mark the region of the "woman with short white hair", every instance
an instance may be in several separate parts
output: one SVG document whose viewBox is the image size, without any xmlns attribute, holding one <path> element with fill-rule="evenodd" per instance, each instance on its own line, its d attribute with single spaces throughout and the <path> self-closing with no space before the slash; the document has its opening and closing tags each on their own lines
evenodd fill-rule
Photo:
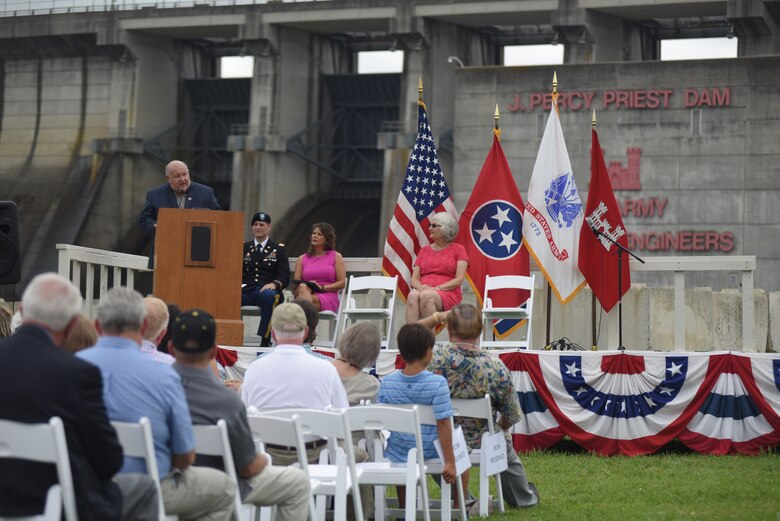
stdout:
<svg viewBox="0 0 780 521">
<path fill-rule="evenodd" d="M 468 256 L 464 247 L 454 241 L 458 234 L 458 222 L 447 213 L 439 212 L 430 217 L 429 233 L 431 244 L 422 248 L 416 258 L 410 286 L 411 290 L 407 298 L 406 309 L 406 323 L 412 323 L 432 315 L 436 312 L 448 310 L 462 301 L 461 286 L 468 267 Z"/>
</svg>

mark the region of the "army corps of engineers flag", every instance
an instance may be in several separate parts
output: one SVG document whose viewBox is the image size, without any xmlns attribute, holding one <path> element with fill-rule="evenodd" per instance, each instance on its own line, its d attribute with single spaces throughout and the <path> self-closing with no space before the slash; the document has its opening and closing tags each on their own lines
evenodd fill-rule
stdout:
<svg viewBox="0 0 780 521">
<path fill-rule="evenodd" d="M 586 284 L 578 266 L 578 254 L 581 228 L 583 224 L 582 202 L 578 193 L 558 115 L 557 104 L 557 94 L 554 93 L 551 111 L 542 139 L 532 175 L 527 196 L 523 224 L 523 239 L 529 252 L 535 259 L 538 267 L 544 274 L 557 298 L 563 303 L 567 302 Z"/>
</svg>

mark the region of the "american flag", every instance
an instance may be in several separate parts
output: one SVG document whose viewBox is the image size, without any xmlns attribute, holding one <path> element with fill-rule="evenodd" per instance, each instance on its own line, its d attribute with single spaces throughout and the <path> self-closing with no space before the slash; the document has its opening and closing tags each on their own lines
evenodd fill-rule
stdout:
<svg viewBox="0 0 780 521">
<path fill-rule="evenodd" d="M 450 214 L 457 222 L 458 216 L 439 163 L 438 156 L 424 104 L 421 100 L 418 104 L 418 130 L 415 144 L 410 156 L 404 180 L 391 221 L 384 249 L 382 268 L 384 275 L 399 277 L 399 289 L 405 299 L 409 292 L 413 263 L 420 249 L 430 243 L 428 235 L 429 216 L 442 211 Z"/>
</svg>

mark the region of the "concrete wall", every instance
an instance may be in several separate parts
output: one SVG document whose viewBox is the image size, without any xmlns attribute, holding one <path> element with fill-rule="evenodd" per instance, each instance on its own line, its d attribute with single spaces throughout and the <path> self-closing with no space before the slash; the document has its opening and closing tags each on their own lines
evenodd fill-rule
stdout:
<svg viewBox="0 0 780 521">
<path fill-rule="evenodd" d="M 780 205 L 780 161 L 776 141 L 780 126 L 780 57 L 688 62 L 616 63 L 562 66 L 557 69 L 560 93 L 596 92 L 592 106 L 597 110 L 599 138 L 608 164 L 614 159 L 627 164 L 627 148 L 641 147 L 641 191 L 616 191 L 617 199 L 668 199 L 664 214 L 644 217 L 624 216 L 627 231 L 639 234 L 654 231 L 712 231 L 734 233 L 734 248 L 731 252 L 712 251 L 695 254 L 755 254 L 758 262 L 754 287 L 772 291 L 780 290 L 780 214 L 774 210 Z M 455 105 L 455 165 L 453 191 L 458 208 L 464 208 L 490 145 L 492 115 L 496 102 L 504 109 L 501 121 L 503 147 L 523 198 L 527 191 L 548 110 L 509 111 L 517 94 L 527 105 L 530 94 L 551 91 L 552 67 L 501 67 L 458 70 Z M 583 204 L 586 200 L 590 174 L 591 110 L 561 111 L 561 120 L 572 166 Z M 601 96 L 605 90 L 669 89 L 673 91 L 667 109 L 649 110 L 604 108 Z M 692 119 L 700 116 L 691 108 L 684 107 L 684 90 L 711 88 L 730 89 L 730 106 L 700 108 L 701 135 L 691 135 Z M 689 286 L 730 287 L 740 278 L 693 273 L 688 280 Z M 686 255 L 687 251 L 651 251 L 639 248 L 638 255 Z M 672 282 L 653 275 L 632 279 L 656 284 Z"/>
</svg>

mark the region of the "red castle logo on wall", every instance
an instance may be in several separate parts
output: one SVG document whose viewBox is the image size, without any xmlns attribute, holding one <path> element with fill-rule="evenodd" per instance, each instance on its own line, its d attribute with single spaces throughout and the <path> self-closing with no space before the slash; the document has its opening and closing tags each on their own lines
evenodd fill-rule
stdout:
<svg viewBox="0 0 780 521">
<path fill-rule="evenodd" d="M 640 161 L 642 149 L 635 147 L 629 147 L 627 150 L 628 166 L 624 167 L 622 161 L 610 161 L 607 167 L 608 173 L 613 190 L 632 190 L 636 191 L 641 190 L 640 175 Z"/>
</svg>

